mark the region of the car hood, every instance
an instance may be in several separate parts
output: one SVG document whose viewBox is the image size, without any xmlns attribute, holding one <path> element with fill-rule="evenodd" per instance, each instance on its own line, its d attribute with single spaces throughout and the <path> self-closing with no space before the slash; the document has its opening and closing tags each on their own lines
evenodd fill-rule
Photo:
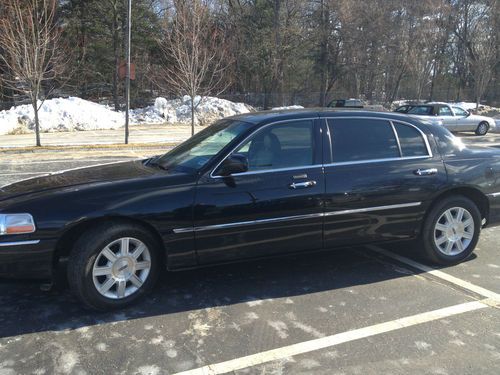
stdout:
<svg viewBox="0 0 500 375">
<path fill-rule="evenodd" d="M 34 193 L 38 193 L 50 190 L 65 188 L 81 185 L 85 185 L 124 180 L 130 180 L 153 175 L 163 171 L 151 167 L 145 166 L 142 160 L 113 163 L 102 165 L 86 167 L 54 173 L 17 182 L 12 184 L 6 185 L 0 188 L 0 200 L 8 199 L 23 195 Z"/>
</svg>

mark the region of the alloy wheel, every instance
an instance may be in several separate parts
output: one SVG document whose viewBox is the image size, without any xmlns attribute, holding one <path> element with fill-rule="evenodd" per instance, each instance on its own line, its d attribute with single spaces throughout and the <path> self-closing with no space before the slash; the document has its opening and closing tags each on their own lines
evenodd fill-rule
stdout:
<svg viewBox="0 0 500 375">
<path fill-rule="evenodd" d="M 92 272 L 93 282 L 96 289 L 102 296 L 112 299 L 123 299 L 137 292 L 143 285 L 149 276 L 151 268 L 151 255 L 149 250 L 145 244 L 137 239 L 129 237 L 124 237 L 113 241 L 102 249 L 97 256 L 93 266 Z"/>
<path fill-rule="evenodd" d="M 434 242 L 438 250 L 443 254 L 449 256 L 454 256 L 460 254 L 466 250 L 472 241 L 474 234 L 475 226 L 473 217 L 469 211 L 462 207 L 452 207 L 443 212 L 437 221 L 434 228 Z"/>
</svg>

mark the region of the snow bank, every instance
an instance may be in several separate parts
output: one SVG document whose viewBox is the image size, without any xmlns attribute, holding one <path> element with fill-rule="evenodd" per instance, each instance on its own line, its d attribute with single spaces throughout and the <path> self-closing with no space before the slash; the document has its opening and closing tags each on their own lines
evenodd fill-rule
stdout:
<svg viewBox="0 0 500 375">
<path fill-rule="evenodd" d="M 108 129 L 112 129 L 117 128 L 123 125 L 123 114 L 112 111 L 104 106 L 74 97 L 68 98 L 59 98 L 47 100 L 43 103 L 39 111 L 40 126 L 42 132 Z M 20 105 L 4 111 L 0 111 L 0 134 L 6 134 L 15 131 L 21 132 L 26 131 L 33 131 L 35 126 L 34 119 L 34 111 L 31 105 Z"/>
<path fill-rule="evenodd" d="M 74 97 L 60 98 L 46 100 L 42 105 L 39 112 L 41 132 L 96 130 L 103 129 L 115 129 L 124 126 L 124 113 L 114 111 L 109 107 Z M 171 124 L 176 123 L 189 124 L 191 120 L 190 105 L 191 101 L 189 97 L 177 100 L 167 100 L 163 98 L 157 98 L 154 105 L 145 108 L 130 110 L 130 125 L 145 124 Z M 199 104 L 195 114 L 195 123 L 203 125 L 207 125 L 221 118 L 242 113 L 246 113 L 254 109 L 242 103 L 236 103 L 213 97 L 200 98 L 196 96 L 194 104 Z M 35 126 L 33 109 L 31 105 L 20 105 L 4 111 L 0 111 L 0 135 L 18 132 L 18 133 L 34 131 Z"/>
<path fill-rule="evenodd" d="M 199 125 L 207 125 L 219 119 L 229 116 L 246 113 L 254 110 L 252 107 L 243 103 L 235 103 L 227 100 L 214 97 L 206 97 L 202 98 L 198 96 L 194 98 L 195 112 L 195 123 Z M 190 124 L 191 120 L 191 98 L 185 95 L 182 99 L 168 100 L 161 98 L 156 98 L 154 106 L 148 107 L 150 112 L 154 112 L 162 116 L 163 122 L 170 123 Z"/>
</svg>

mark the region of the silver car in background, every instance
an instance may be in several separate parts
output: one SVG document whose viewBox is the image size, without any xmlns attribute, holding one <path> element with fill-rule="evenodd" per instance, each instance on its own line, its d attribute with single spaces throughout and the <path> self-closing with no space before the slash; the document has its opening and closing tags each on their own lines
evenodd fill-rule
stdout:
<svg viewBox="0 0 500 375">
<path fill-rule="evenodd" d="M 495 120 L 489 117 L 472 114 L 472 113 L 457 105 L 442 103 L 425 103 L 427 104 L 418 105 L 412 108 L 408 111 L 408 115 L 418 116 L 420 118 L 424 117 L 429 120 L 438 118 L 444 127 L 453 132 L 475 132 L 476 135 L 486 135 L 488 131 L 495 128 Z"/>
</svg>

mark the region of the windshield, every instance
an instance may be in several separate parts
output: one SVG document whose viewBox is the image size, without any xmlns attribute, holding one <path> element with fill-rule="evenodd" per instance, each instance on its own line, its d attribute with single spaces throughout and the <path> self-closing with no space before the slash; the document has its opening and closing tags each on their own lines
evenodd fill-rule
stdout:
<svg viewBox="0 0 500 375">
<path fill-rule="evenodd" d="M 155 160 L 154 163 L 159 165 L 166 170 L 174 170 L 182 172 L 193 172 L 198 170 L 208 163 L 208 161 L 221 151 L 228 143 L 253 125 L 244 122 L 225 119 L 227 120 L 221 120 L 206 128 L 190 138 L 164 155 Z"/>
<path fill-rule="evenodd" d="M 432 106 L 418 106 L 414 107 L 408 111 L 408 114 L 425 115 L 431 115 L 432 113 Z"/>
</svg>

